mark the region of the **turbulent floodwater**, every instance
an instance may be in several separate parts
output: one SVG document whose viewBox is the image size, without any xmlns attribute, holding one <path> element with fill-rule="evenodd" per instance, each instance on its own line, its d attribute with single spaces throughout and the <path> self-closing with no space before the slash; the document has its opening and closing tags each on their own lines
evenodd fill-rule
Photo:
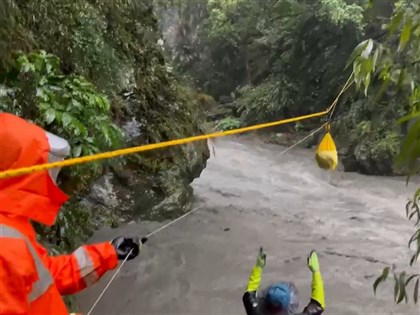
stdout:
<svg viewBox="0 0 420 315">
<path fill-rule="evenodd" d="M 294 281 L 300 290 L 302 308 L 309 300 L 311 275 L 306 266 L 306 256 L 313 247 L 318 251 L 325 284 L 327 309 L 324 314 L 420 314 L 417 307 L 405 305 L 393 306 L 393 286 L 391 282 L 379 289 L 377 297 L 373 296 L 372 283 L 385 265 L 394 263 L 402 268 L 406 267 L 410 253 L 407 248 L 407 242 L 414 229 L 406 219 L 404 207 L 414 188 L 405 186 L 404 179 L 369 177 L 353 174 L 336 172 L 332 178 L 333 186 L 329 183 L 330 175 L 317 168 L 312 151 L 296 150 L 280 157 L 281 147 L 262 144 L 255 139 L 239 138 L 216 141 L 216 157 L 212 157 L 201 177 L 194 182 L 195 206 L 202 205 L 201 209 L 152 237 L 144 247 L 140 257 L 126 264 L 92 314 L 244 314 L 241 297 L 260 244 L 264 247 L 268 255 L 263 280 L 264 285 L 281 280 Z M 130 224 L 113 230 L 105 229 L 96 233 L 91 241 L 101 241 L 126 233 L 147 234 L 162 225 L 154 221 Z M 111 272 L 98 284 L 78 296 L 78 301 L 84 313 L 88 310 L 111 277 Z"/>
</svg>

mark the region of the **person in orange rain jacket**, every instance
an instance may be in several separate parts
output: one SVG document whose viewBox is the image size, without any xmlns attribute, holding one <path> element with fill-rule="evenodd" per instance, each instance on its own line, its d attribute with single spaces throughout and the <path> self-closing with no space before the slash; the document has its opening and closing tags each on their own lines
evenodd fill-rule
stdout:
<svg viewBox="0 0 420 315">
<path fill-rule="evenodd" d="M 147 239 L 140 240 L 136 237 L 118 237 L 110 242 L 82 246 L 70 255 L 49 256 L 46 249 L 37 242 L 35 232 L 30 222 L 31 220 L 49 226 L 53 225 L 61 206 L 69 198 L 56 185 L 59 168 L 15 177 L 0 179 L 0 314 L 40 314 L 44 315 L 51 314 L 60 315 L 69 313 L 60 295 L 73 294 L 95 283 L 106 271 L 116 268 L 118 259 L 134 259 L 140 252 L 141 246 Z M 64 159 L 71 152 L 67 141 L 45 131 L 39 127 L 12 114 L 0 113 L 0 171 L 31 166 Z"/>
</svg>

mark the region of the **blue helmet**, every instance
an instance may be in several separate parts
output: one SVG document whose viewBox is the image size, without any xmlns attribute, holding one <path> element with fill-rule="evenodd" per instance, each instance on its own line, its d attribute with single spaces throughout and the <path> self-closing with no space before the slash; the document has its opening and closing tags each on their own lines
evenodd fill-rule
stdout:
<svg viewBox="0 0 420 315">
<path fill-rule="evenodd" d="M 297 289 L 293 283 L 287 283 L 284 282 L 273 285 L 271 285 L 268 289 L 266 297 L 266 300 L 269 305 L 274 307 L 278 307 L 286 311 L 287 309 L 288 314 L 292 314 L 297 312 L 299 305 L 299 298 Z"/>
</svg>

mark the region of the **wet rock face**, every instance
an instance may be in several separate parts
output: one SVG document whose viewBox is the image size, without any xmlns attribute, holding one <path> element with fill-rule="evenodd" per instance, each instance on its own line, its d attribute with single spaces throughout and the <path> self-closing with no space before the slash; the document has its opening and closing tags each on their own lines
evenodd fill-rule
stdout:
<svg viewBox="0 0 420 315">
<path fill-rule="evenodd" d="M 379 161 L 365 157 L 358 159 L 353 156 L 346 156 L 341 159 L 343 164 L 345 172 L 358 172 L 362 174 L 369 175 L 376 175 L 385 176 L 400 175 L 392 169 L 392 161 L 384 161 L 386 160 Z"/>
<path fill-rule="evenodd" d="M 107 173 L 94 184 L 85 202 L 95 209 L 93 216 L 99 225 L 107 224 L 112 226 L 138 218 L 149 219 L 165 219 L 174 217 L 189 209 L 189 205 L 192 195 L 192 189 L 189 184 L 201 174 L 209 157 L 209 151 L 206 142 L 198 142 L 189 144 L 140 153 L 127 156 L 122 164 L 112 164 Z M 205 117 L 200 99 L 196 99 L 174 83 L 175 79 L 166 72 L 164 62 L 162 62 L 161 71 L 150 73 L 150 77 L 160 84 L 143 81 L 148 77 L 144 74 L 138 76 L 133 85 L 129 86 L 118 96 L 121 107 L 121 113 L 118 123 L 125 135 L 125 147 L 131 147 L 167 141 L 202 134 L 204 131 L 202 127 Z M 146 70 L 156 68 L 149 57 L 144 60 Z M 152 50 L 151 55 L 162 57 L 160 50 Z"/>
<path fill-rule="evenodd" d="M 339 153 L 340 160 L 346 172 L 358 172 L 362 174 L 369 175 L 379 175 L 383 176 L 400 175 L 392 168 L 393 161 L 391 157 L 372 158 L 363 148 L 359 148 L 354 151 L 349 147 L 342 149 Z"/>
<path fill-rule="evenodd" d="M 85 205 L 94 210 L 93 218 L 97 226 L 106 225 L 117 226 L 121 223 L 130 221 L 137 218 L 156 220 L 162 220 L 175 217 L 189 209 L 193 191 L 190 185 L 193 179 L 199 176 L 205 167 L 208 156 L 207 149 L 201 145 L 202 151 L 194 150 L 184 157 L 179 158 L 179 163 L 175 163 L 171 168 L 159 172 L 155 174 L 129 169 L 114 170 L 100 178 L 93 186 L 89 194 L 84 201 Z"/>
<path fill-rule="evenodd" d="M 84 205 L 91 209 L 93 218 L 97 226 L 106 225 L 117 226 L 121 223 L 130 221 L 137 218 L 156 220 L 162 220 L 175 217 L 189 209 L 193 191 L 190 184 L 195 178 L 199 177 L 209 157 L 209 151 L 206 142 L 198 142 L 169 149 L 135 156 L 122 166 L 112 168 L 93 185 L 89 194 L 84 200 Z M 141 135 L 139 123 L 134 118 L 125 125 L 124 130 L 131 138 L 130 145 L 140 145 L 136 141 Z"/>
</svg>

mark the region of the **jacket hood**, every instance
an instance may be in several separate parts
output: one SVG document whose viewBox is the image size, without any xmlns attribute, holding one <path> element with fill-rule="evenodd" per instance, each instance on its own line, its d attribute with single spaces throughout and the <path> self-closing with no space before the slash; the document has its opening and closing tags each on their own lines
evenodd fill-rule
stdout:
<svg viewBox="0 0 420 315">
<path fill-rule="evenodd" d="M 0 213 L 10 214 L 24 217 L 46 225 L 52 225 L 55 221 L 60 208 L 64 202 L 68 201 L 68 196 L 58 188 L 47 171 L 40 171 L 29 174 L 5 179 L 0 179 Z M 14 115 L 6 113 L 0 113 L 0 171 L 3 171 L 45 163 L 49 162 L 50 147 L 46 132 L 41 128 Z"/>
</svg>

